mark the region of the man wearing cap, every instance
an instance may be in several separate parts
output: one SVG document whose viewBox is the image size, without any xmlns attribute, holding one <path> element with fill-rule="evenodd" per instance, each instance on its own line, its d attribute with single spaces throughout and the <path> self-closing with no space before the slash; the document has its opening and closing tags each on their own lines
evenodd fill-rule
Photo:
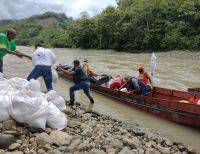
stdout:
<svg viewBox="0 0 200 154">
<path fill-rule="evenodd" d="M 0 33 L 0 71 L 2 74 L 3 70 L 3 58 L 6 54 L 10 54 L 15 55 L 21 58 L 24 56 L 30 59 L 30 58 L 32 58 L 27 55 L 23 54 L 18 51 L 16 51 L 16 45 L 14 40 L 16 36 L 16 31 L 13 29 L 9 29 L 7 32 L 7 34 Z"/>
<path fill-rule="evenodd" d="M 83 68 L 81 67 L 80 62 L 79 60 L 75 60 L 73 61 L 74 67 L 72 71 L 67 71 L 62 68 L 59 66 L 58 65 L 57 69 L 59 72 L 59 74 L 61 74 L 65 76 L 73 76 L 73 80 L 75 84 L 71 87 L 70 88 L 69 90 L 70 94 L 70 101 L 69 106 L 73 106 L 74 104 L 75 98 L 75 94 L 74 92 L 78 90 L 83 89 L 83 90 L 85 94 L 89 99 L 91 104 L 94 104 L 94 100 L 90 93 L 90 82 L 88 77 Z"/>
<path fill-rule="evenodd" d="M 41 44 L 36 44 L 35 46 L 35 50 L 32 57 L 32 61 L 34 68 L 30 74 L 29 75 L 27 79 L 28 81 L 32 79 L 36 79 L 41 76 L 42 76 L 44 80 L 46 85 L 47 91 L 49 91 L 53 89 L 52 86 L 52 72 L 51 68 L 56 62 L 56 57 L 54 53 L 49 49 L 43 48 Z"/>
<path fill-rule="evenodd" d="M 140 66 L 138 69 L 139 73 L 138 80 L 142 81 L 144 84 L 148 85 L 150 83 L 151 85 L 152 81 L 151 83 L 151 78 L 149 76 L 147 72 L 145 72 L 144 67 L 145 66 Z"/>
</svg>

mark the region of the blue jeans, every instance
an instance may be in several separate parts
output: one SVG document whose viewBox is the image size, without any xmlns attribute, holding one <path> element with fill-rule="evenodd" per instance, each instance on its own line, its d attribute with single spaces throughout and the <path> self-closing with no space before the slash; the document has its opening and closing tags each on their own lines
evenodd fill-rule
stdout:
<svg viewBox="0 0 200 154">
<path fill-rule="evenodd" d="M 71 87 L 70 88 L 69 90 L 70 94 L 70 102 L 74 103 L 75 99 L 75 93 L 74 92 L 78 90 L 83 89 L 83 90 L 85 94 L 89 99 L 91 103 L 94 103 L 93 97 L 91 96 L 90 89 L 90 82 L 79 82 L 81 83 L 77 83 Z"/>
<path fill-rule="evenodd" d="M 51 66 L 44 66 L 36 65 L 35 67 L 29 75 L 27 79 L 28 81 L 32 79 L 36 79 L 41 76 L 42 76 L 44 80 L 46 85 L 47 91 L 49 91 L 53 89 L 52 86 L 52 75 Z"/>
</svg>

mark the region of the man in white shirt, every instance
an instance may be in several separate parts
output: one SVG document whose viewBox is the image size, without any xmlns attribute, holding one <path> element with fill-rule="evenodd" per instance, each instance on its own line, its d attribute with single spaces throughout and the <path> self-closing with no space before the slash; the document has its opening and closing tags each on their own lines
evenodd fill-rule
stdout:
<svg viewBox="0 0 200 154">
<path fill-rule="evenodd" d="M 55 64 L 56 60 L 56 57 L 54 53 L 49 49 L 43 48 L 42 45 L 38 44 L 35 45 L 35 50 L 32 56 L 32 61 L 34 68 L 30 74 L 29 75 L 27 79 L 28 81 L 32 79 L 36 79 L 41 76 L 42 76 L 44 80 L 46 85 L 47 91 L 49 91 L 53 89 L 52 86 L 52 74 L 51 67 Z"/>
</svg>

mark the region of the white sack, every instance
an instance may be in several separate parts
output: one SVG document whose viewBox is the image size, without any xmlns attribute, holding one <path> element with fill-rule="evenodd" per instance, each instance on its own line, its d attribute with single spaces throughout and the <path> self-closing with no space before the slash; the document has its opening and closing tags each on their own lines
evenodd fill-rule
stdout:
<svg viewBox="0 0 200 154">
<path fill-rule="evenodd" d="M 49 102 L 48 108 L 49 107 L 48 111 L 49 111 L 47 119 L 47 125 L 52 128 L 54 129 L 63 130 L 67 125 L 67 116 L 58 109 L 53 103 Z"/>
<path fill-rule="evenodd" d="M 41 88 L 40 83 L 38 80 L 32 79 L 31 79 L 28 84 L 26 88 L 28 90 L 30 90 L 34 92 L 41 92 Z"/>
<path fill-rule="evenodd" d="M 51 68 L 52 74 L 52 81 L 55 83 L 57 83 L 59 77 L 57 72 L 53 67 Z"/>
<path fill-rule="evenodd" d="M 4 79 L 3 73 L 0 72 L 0 81 L 3 81 Z"/>
<path fill-rule="evenodd" d="M 17 78 L 18 77 L 10 79 L 8 81 L 14 89 L 19 90 L 24 89 L 28 86 L 29 82 L 30 81 L 25 80 L 27 79 Z"/>
<path fill-rule="evenodd" d="M 57 105 L 55 106 L 61 110 L 61 111 L 66 109 L 66 106 L 65 101 L 63 97 L 59 96 L 57 92 L 53 90 L 49 91 L 46 95 L 46 97 L 48 101 L 54 103 L 52 104 Z"/>
<path fill-rule="evenodd" d="M 0 95 L 0 122 L 2 122 L 8 120 L 10 117 L 8 111 L 8 107 L 11 103 L 11 97 L 8 95 Z"/>
<path fill-rule="evenodd" d="M 10 116 L 18 122 L 20 123 L 24 123 L 28 124 L 29 127 L 33 127 L 45 129 L 47 116 L 48 112 L 48 106 L 40 100 L 42 99 L 40 98 L 32 98 L 27 95 L 24 91 L 17 91 L 12 100 L 12 102 L 8 109 Z"/>
<path fill-rule="evenodd" d="M 0 95 L 2 95 L 13 96 L 15 92 L 15 90 L 8 81 L 9 80 L 3 80 L 5 81 L 0 81 Z"/>
</svg>

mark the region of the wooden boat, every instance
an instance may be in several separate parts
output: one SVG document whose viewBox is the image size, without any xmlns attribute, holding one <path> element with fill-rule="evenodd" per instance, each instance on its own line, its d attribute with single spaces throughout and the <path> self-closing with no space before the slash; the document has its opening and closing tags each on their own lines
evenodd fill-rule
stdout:
<svg viewBox="0 0 200 154">
<path fill-rule="evenodd" d="M 196 93 L 200 93 L 200 88 L 188 88 L 188 92 Z"/>
<path fill-rule="evenodd" d="M 154 87 L 153 90 L 148 93 L 147 96 L 144 96 L 129 94 L 125 92 L 119 92 L 116 90 L 99 85 L 100 84 L 91 83 L 91 89 L 96 92 L 117 101 L 125 104 L 142 110 L 153 114 L 159 117 L 173 121 L 182 124 L 188 125 L 193 127 L 200 128 L 200 105 L 196 105 L 187 103 L 183 103 L 191 98 L 200 99 L 200 94 L 198 94 L 187 92 L 169 89 L 158 87 Z M 70 80 L 73 78 L 69 77 L 63 77 Z"/>
</svg>

